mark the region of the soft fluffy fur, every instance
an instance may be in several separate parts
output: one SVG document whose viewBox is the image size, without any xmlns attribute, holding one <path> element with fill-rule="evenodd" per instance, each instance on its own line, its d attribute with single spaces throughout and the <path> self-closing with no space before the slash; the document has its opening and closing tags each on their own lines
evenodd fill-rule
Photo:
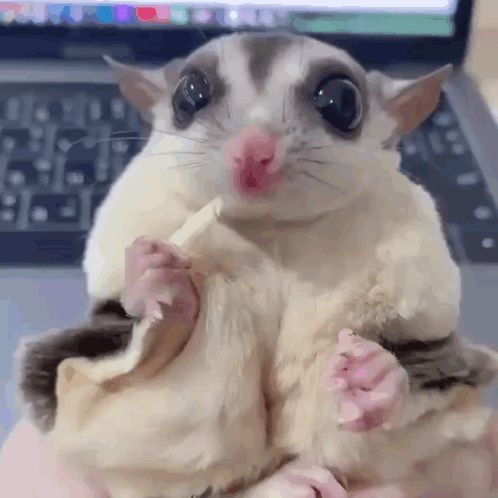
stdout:
<svg viewBox="0 0 498 498">
<path fill-rule="evenodd" d="M 461 276 L 448 251 L 432 198 L 398 171 L 399 153 L 383 146 L 396 132 L 397 121 L 382 104 L 396 85 L 362 69 L 341 50 L 307 39 L 294 39 L 267 68 L 264 85 L 250 85 L 247 34 L 213 41 L 188 61 L 211 61 L 228 88 L 218 103 L 205 111 L 187 130 L 177 130 L 171 125 L 170 87 L 162 72 L 149 75 L 163 90 L 153 108 L 155 130 L 144 151 L 131 162 L 100 209 L 88 242 L 84 265 L 92 300 L 118 299 L 124 287 L 124 255 L 126 247 L 141 235 L 166 241 L 196 212 L 218 195 L 224 196 L 228 212 L 224 224 L 213 224 L 198 241 L 197 252 L 211 263 L 201 296 L 203 312 L 186 348 L 165 372 L 150 381 L 128 389 L 125 396 L 110 399 L 107 410 L 82 413 L 70 393 L 59 408 L 52 436 L 60 453 L 81 465 L 105 467 L 111 490 L 120 498 L 175 497 L 225 489 L 243 478 L 249 481 L 287 456 L 301 455 L 329 468 L 339 468 L 352 479 L 382 482 L 407 476 L 417 461 L 435 457 L 452 440 L 473 440 L 483 433 L 489 415 L 462 380 L 450 389 L 414 387 L 398 423 L 402 428 L 366 434 L 344 433 L 337 424 L 337 400 L 323 388 L 323 365 L 334 353 L 337 333 L 346 326 L 370 339 L 398 344 L 415 340 L 426 342 L 450 337 L 457 327 Z M 317 119 L 294 104 L 291 88 L 305 77 L 309 68 L 321 58 L 330 58 L 351 67 L 368 90 L 368 111 L 359 138 L 347 141 L 330 133 Z M 288 178 L 273 198 L 256 203 L 244 203 L 228 188 L 221 146 L 233 133 L 249 122 L 274 126 L 285 135 L 280 153 L 290 165 Z M 75 390 L 76 395 L 87 401 L 95 394 Z M 314 172 L 320 182 L 300 174 L 302 170 Z"/>
</svg>

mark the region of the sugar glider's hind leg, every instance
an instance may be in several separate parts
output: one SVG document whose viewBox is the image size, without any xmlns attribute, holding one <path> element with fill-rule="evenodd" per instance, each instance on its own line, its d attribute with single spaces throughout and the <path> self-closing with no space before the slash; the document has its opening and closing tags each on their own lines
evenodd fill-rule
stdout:
<svg viewBox="0 0 498 498">
<path fill-rule="evenodd" d="M 119 302 L 115 301 L 106 301 L 98 305 L 93 309 L 89 322 L 83 326 L 44 334 L 43 337 L 30 339 L 23 344 L 20 353 L 19 388 L 22 399 L 39 429 L 43 431 L 49 431 L 53 426 L 57 408 L 56 389 L 57 373 L 59 365 L 68 358 L 81 357 L 92 359 L 114 355 L 125 350 L 130 342 L 134 323 L 126 314 Z"/>
</svg>

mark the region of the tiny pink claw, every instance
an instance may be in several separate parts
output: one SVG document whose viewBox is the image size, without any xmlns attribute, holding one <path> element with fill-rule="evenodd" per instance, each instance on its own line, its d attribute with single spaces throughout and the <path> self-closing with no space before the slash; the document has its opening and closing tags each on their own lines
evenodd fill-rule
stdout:
<svg viewBox="0 0 498 498">
<path fill-rule="evenodd" d="M 338 335 L 339 340 L 343 339 L 347 339 L 352 337 L 355 335 L 353 331 L 350 329 L 344 329 L 340 331 Z"/>
<path fill-rule="evenodd" d="M 349 423 L 356 421 L 362 417 L 362 412 L 360 408 L 354 403 L 350 401 L 346 401 L 341 404 L 341 413 L 340 417 L 338 421 L 341 425 Z"/>
<path fill-rule="evenodd" d="M 353 357 L 353 352 L 356 347 L 354 340 L 354 336 L 347 336 L 343 335 L 345 336 L 340 337 L 337 346 L 337 354 L 347 357 Z"/>
</svg>

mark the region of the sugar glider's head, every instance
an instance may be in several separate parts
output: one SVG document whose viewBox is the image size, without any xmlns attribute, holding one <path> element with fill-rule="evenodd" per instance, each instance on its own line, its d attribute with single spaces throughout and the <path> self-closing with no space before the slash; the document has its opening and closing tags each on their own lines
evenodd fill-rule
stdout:
<svg viewBox="0 0 498 498">
<path fill-rule="evenodd" d="M 340 207 L 373 184 L 383 168 L 397 169 L 399 157 L 391 147 L 399 137 L 410 132 L 434 110 L 439 99 L 443 82 L 452 70 L 449 66 L 416 80 L 394 80 L 376 72 L 367 72 L 344 51 L 307 37 L 287 34 L 242 33 L 217 38 L 207 43 L 185 59 L 175 60 L 160 69 L 145 70 L 110 62 L 116 70 L 122 92 L 144 115 L 149 115 L 154 131 L 145 151 L 157 166 L 182 172 L 184 193 L 202 204 L 220 194 L 242 213 L 264 214 L 289 219 L 312 217 Z"/>
</svg>

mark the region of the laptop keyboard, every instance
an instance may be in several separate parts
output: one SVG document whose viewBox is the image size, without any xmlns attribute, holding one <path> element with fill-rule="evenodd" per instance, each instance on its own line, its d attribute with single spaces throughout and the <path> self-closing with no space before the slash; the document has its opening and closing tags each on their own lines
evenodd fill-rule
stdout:
<svg viewBox="0 0 498 498">
<path fill-rule="evenodd" d="M 1 86 L 0 118 L 0 265 L 76 265 L 80 263 L 86 237 L 94 217 L 95 211 L 104 198 L 109 188 L 129 161 L 140 149 L 148 132 L 137 113 L 124 102 L 114 86 L 72 85 L 5 85 Z"/>
<path fill-rule="evenodd" d="M 129 161 L 144 145 L 148 131 L 136 112 L 125 103 L 114 86 L 68 84 L 63 86 L 33 84 L 29 85 L 2 85 L 0 107 L 0 266 L 30 265 L 39 266 L 80 264 L 86 238 L 97 208 L 104 198 L 109 188 Z M 455 260 L 479 263 L 498 263 L 498 215 L 496 206 L 447 100 L 443 98 L 436 112 L 411 136 L 402 142 L 402 170 L 416 181 L 424 185 L 436 199 L 442 215 L 449 244 Z"/>
<path fill-rule="evenodd" d="M 489 191 L 479 167 L 460 128 L 456 117 L 447 99 L 443 97 L 436 111 L 416 132 L 402 142 L 401 146 L 402 156 L 402 170 L 415 181 L 425 186 L 435 199 L 441 214 L 447 238 L 454 257 L 458 262 L 465 261 L 475 263 L 498 263 L 498 213 L 496 203 Z"/>
</svg>

